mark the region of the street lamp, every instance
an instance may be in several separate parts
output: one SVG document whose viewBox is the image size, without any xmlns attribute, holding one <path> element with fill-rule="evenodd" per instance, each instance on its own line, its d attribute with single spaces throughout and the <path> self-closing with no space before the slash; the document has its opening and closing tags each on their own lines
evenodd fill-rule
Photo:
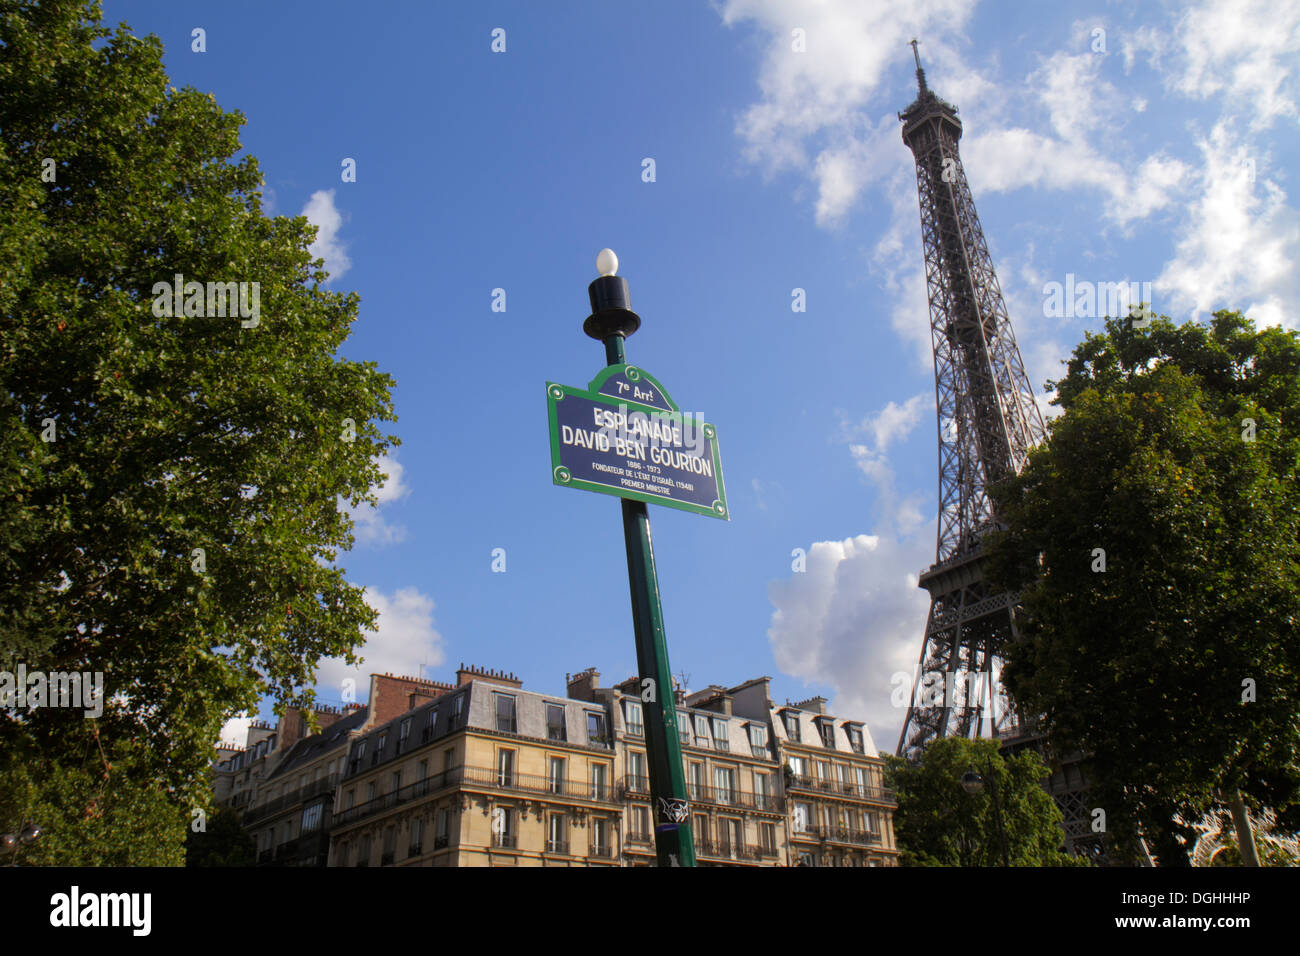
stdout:
<svg viewBox="0 0 1300 956">
<path fill-rule="evenodd" d="M 990 761 L 986 768 L 986 775 L 982 775 L 972 769 L 963 774 L 960 781 L 961 785 L 966 792 L 972 795 L 983 791 L 987 782 L 994 809 L 995 822 L 997 828 L 1000 848 L 1004 867 L 1010 867 L 1009 859 L 996 789 L 996 783 L 993 775 Z"/>
<path fill-rule="evenodd" d="M 5 850 L 13 850 L 9 866 L 15 866 L 18 854 L 22 846 L 34 843 L 44 833 L 43 828 L 33 822 L 26 822 L 19 833 L 5 833 L 0 836 L 0 846 Z"/>
</svg>

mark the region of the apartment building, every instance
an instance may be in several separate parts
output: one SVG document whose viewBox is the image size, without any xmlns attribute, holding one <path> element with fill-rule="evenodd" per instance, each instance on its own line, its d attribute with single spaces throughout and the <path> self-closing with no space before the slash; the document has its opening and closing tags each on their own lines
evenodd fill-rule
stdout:
<svg viewBox="0 0 1300 956">
<path fill-rule="evenodd" d="M 454 690 L 358 736 L 351 744 L 333 819 L 330 866 L 543 866 L 614 865 L 623 802 L 614 795 L 615 752 L 608 708 L 594 701 L 525 691 L 515 675 L 461 665 Z"/>
<path fill-rule="evenodd" d="M 822 866 L 897 866 L 898 853 L 893 830 L 894 795 L 883 787 L 883 765 L 864 722 L 836 718 L 825 711 L 825 698 L 815 697 L 803 702 L 768 707 L 776 750 L 782 766 L 787 821 L 789 865 Z"/>
</svg>

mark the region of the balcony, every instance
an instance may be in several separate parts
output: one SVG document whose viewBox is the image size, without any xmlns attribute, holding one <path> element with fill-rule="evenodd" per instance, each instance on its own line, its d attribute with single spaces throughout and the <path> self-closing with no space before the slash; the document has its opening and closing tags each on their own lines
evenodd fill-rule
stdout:
<svg viewBox="0 0 1300 956">
<path fill-rule="evenodd" d="M 649 832 L 633 831 L 626 834 L 625 841 L 630 844 L 649 844 L 653 842 L 653 837 Z"/>
<path fill-rule="evenodd" d="M 416 857 L 422 854 L 422 843 L 418 842 L 411 844 L 408 849 L 408 858 Z"/>
<path fill-rule="evenodd" d="M 648 777 L 644 776 L 627 775 L 623 777 L 624 790 L 626 794 L 631 795 L 635 794 L 645 796 L 650 794 L 650 782 Z"/>
<path fill-rule="evenodd" d="M 517 849 L 517 836 L 512 834 L 494 833 L 492 843 L 494 847 L 506 849 Z"/>
<path fill-rule="evenodd" d="M 882 846 L 879 831 L 863 831 L 840 827 L 829 827 L 808 825 L 801 831 L 793 831 L 791 835 L 795 838 L 850 845 L 855 846 Z"/>
<path fill-rule="evenodd" d="M 381 856 L 381 866 L 387 866 L 392 865 L 395 859 L 395 850 L 385 850 Z"/>
<path fill-rule="evenodd" d="M 567 855 L 569 852 L 569 845 L 568 841 L 562 840 L 554 840 L 548 839 L 546 842 L 546 848 L 545 852 L 553 854 L 558 854 Z"/>
<path fill-rule="evenodd" d="M 690 785 L 688 791 L 691 800 L 695 802 L 731 807 L 742 807 L 767 812 L 780 812 L 783 807 L 783 801 L 781 797 L 769 794 L 760 794 L 728 788 L 719 788 Z"/>
<path fill-rule="evenodd" d="M 453 787 L 473 787 L 525 793 L 558 795 L 573 799 L 593 802 L 612 803 L 609 785 L 556 779 L 548 776 L 515 773 L 503 774 L 495 768 L 481 767 L 456 767 L 342 811 L 334 816 L 335 827 L 346 825 L 422 797 Z"/>
<path fill-rule="evenodd" d="M 848 796 L 896 806 L 895 792 L 887 788 L 861 787 L 854 783 L 842 782 L 830 779 L 798 774 L 786 774 L 786 784 L 788 788 L 810 790 Z"/>
<path fill-rule="evenodd" d="M 250 826 L 274 814 L 286 809 L 295 808 L 316 796 L 334 791 L 338 782 L 338 774 L 331 774 L 327 776 L 300 787 L 282 796 L 257 804 L 246 811 L 243 822 L 244 826 Z"/>
<path fill-rule="evenodd" d="M 611 846 L 606 845 L 604 846 L 592 846 L 589 850 L 589 856 L 599 858 L 610 859 L 613 855 L 613 851 Z"/>
<path fill-rule="evenodd" d="M 449 844 L 449 837 L 445 835 L 435 837 L 433 847 L 435 851 L 447 848 Z"/>
</svg>

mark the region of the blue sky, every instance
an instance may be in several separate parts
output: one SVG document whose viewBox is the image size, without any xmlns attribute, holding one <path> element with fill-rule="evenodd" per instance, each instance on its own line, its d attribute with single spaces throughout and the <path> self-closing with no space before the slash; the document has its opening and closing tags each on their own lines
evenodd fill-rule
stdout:
<svg viewBox="0 0 1300 956">
<path fill-rule="evenodd" d="M 776 700 L 823 694 L 841 716 L 867 720 L 879 749 L 893 752 L 904 711 L 891 704 L 892 676 L 915 667 L 928 600 L 915 576 L 934 559 L 936 464 L 934 399 L 913 166 L 895 117 L 916 95 L 909 39 L 916 35 L 931 88 L 961 109 L 963 160 L 1031 380 L 1039 389 L 1100 316 L 1048 317 L 1044 289 L 1051 282 L 1149 282 L 1155 310 L 1182 319 L 1230 306 L 1295 329 L 1300 226 L 1291 173 L 1300 167 L 1300 10 L 1294 2 L 1090 3 L 1033 4 L 930 0 L 906 3 L 750 2 L 389 4 L 105 2 L 105 21 L 161 37 L 173 85 L 192 85 L 247 116 L 241 142 L 262 164 L 268 213 L 311 217 L 335 288 L 361 294 L 360 316 L 343 351 L 393 374 L 400 437 L 380 509 L 358 515 L 358 546 L 340 562 L 382 615 L 362 668 L 448 679 L 460 661 L 515 671 L 530 689 L 563 694 L 565 674 L 594 664 L 609 684 L 636 672 L 618 502 L 551 484 L 544 382 L 584 386 L 604 364 L 602 346 L 581 334 L 596 252 L 613 247 L 644 325 L 628 342 L 629 360 L 656 374 L 680 405 L 717 424 L 732 521 L 650 508 L 672 666 L 695 688 L 771 675 Z M 337 703 L 347 669 L 330 662 L 320 670 L 320 698 Z M 356 182 L 341 181 L 341 161 L 356 159 Z M 506 549 L 506 573 L 491 571 L 494 548 Z M 805 572 L 792 571 L 793 549 L 809 553 Z M 204 29 L 206 52 L 192 51 L 193 29 Z M 792 311 L 793 289 L 804 289 L 806 312 Z M 491 311 L 496 288 L 505 289 L 506 312 Z M 505 30 L 505 52 L 491 51 L 495 28 Z"/>
</svg>

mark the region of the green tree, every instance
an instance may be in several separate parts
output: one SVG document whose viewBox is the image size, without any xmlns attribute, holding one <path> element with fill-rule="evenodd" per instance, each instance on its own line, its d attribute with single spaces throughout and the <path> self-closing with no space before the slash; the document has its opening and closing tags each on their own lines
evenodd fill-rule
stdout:
<svg viewBox="0 0 1300 956">
<path fill-rule="evenodd" d="M 1003 680 L 1023 710 L 1045 716 L 1045 728 L 1057 747 L 1085 752 L 1096 805 L 1106 809 L 1111 834 L 1145 834 L 1161 865 L 1186 865 L 1193 823 L 1216 804 L 1270 806 L 1292 831 L 1300 814 L 1300 532 L 1300 336 L 1274 328 L 1260 330 L 1236 312 L 1218 312 L 1208 326 L 1160 319 L 1143 331 L 1115 319 L 1078 346 L 1057 389 L 1063 412 L 1020 476 L 994 491 L 1009 529 L 990 545 L 990 575 L 1020 595 L 1024 611 L 1019 640 L 1007 648 Z"/>
<path fill-rule="evenodd" d="M 109 700 L 100 719 L 84 719 L 81 709 L 0 710 L 0 781 L 23 781 L 33 792 L 0 800 L 0 812 L 24 801 L 47 816 L 44 837 L 22 855 L 25 862 L 180 863 L 190 810 L 211 800 L 204 772 L 223 720 L 269 696 L 308 708 L 316 665 L 325 656 L 349 660 L 376 616 L 334 561 L 352 542 L 352 523 L 341 503 L 373 502 L 382 455 L 396 440 L 377 425 L 393 419 L 389 375 L 337 354 L 357 316 L 358 296 L 326 291 L 323 264 L 307 252 L 316 231 L 305 219 L 262 215 L 259 167 L 250 155 L 236 160 L 242 114 L 223 112 L 209 94 L 167 86 L 160 40 L 102 28 L 96 2 L 0 0 L 0 669 L 103 672 Z M 212 295 L 186 295 L 183 315 L 167 315 L 156 287 L 178 274 L 187 282 L 244 283 L 246 313 L 221 315 Z"/>
<path fill-rule="evenodd" d="M 1040 783 L 1049 773 L 1038 754 L 1029 750 L 1009 758 L 1001 755 L 996 739 L 937 738 L 927 746 L 916 765 L 894 756 L 886 756 L 887 780 L 897 794 L 898 806 L 893 823 L 903 866 L 1003 866 L 997 820 L 999 814 L 1011 866 L 1088 865 L 1085 860 L 1073 858 L 1063 850 L 1062 814 Z M 962 777 L 973 770 L 984 779 L 983 790 L 970 794 L 962 784 Z M 995 789 L 998 813 L 993 803 Z"/>
<path fill-rule="evenodd" d="M 243 867 L 255 865 L 256 851 L 254 839 L 241 825 L 239 815 L 228 808 L 219 807 L 206 817 L 204 830 L 195 830 L 192 822 L 186 835 L 185 848 L 185 865 L 189 867 Z"/>
</svg>

